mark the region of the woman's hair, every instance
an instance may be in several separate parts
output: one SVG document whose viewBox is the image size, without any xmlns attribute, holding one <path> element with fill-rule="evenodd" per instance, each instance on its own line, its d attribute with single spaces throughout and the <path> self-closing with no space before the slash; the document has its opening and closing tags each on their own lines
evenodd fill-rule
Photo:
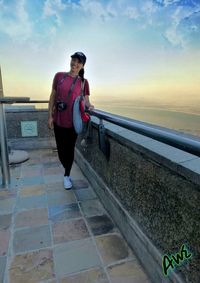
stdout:
<svg viewBox="0 0 200 283">
<path fill-rule="evenodd" d="M 80 76 L 82 81 L 84 81 L 84 68 L 82 68 L 79 72 L 78 76 L 79 75 Z"/>
</svg>

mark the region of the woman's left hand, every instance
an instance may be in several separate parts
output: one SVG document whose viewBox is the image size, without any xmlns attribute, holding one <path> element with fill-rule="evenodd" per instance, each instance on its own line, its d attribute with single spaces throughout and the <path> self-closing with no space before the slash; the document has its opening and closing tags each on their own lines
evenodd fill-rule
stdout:
<svg viewBox="0 0 200 283">
<path fill-rule="evenodd" d="M 93 105 L 89 105 L 88 109 L 89 111 L 93 111 L 94 110 L 94 106 Z"/>
</svg>

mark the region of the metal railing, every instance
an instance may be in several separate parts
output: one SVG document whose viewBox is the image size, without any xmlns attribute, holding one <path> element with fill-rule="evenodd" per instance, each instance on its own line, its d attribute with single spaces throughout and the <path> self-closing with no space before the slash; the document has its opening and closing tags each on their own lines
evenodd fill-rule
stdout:
<svg viewBox="0 0 200 283">
<path fill-rule="evenodd" d="M 200 141 L 189 138 L 184 136 L 180 134 L 173 133 L 166 130 L 160 129 L 134 121 L 131 121 L 125 118 L 121 118 L 113 114 L 98 110 L 94 110 L 89 113 L 98 118 L 102 121 L 103 120 L 110 122 L 114 124 L 138 133 L 151 138 L 169 145 L 200 157 Z M 2 165 L 1 163 L 2 171 L 2 185 L 7 187 L 10 183 L 9 160 L 7 142 L 7 137 L 5 116 L 3 104 L 11 104 L 15 103 L 26 104 L 35 103 L 33 104 L 42 103 L 48 103 L 48 100 L 31 100 L 27 97 L 2 97 L 0 100 L 0 133 L 1 151 L 1 155 Z"/>
<path fill-rule="evenodd" d="M 200 141 L 185 137 L 180 133 L 181 134 L 176 134 L 171 132 L 156 128 L 152 126 L 146 125 L 118 117 L 113 114 L 98 110 L 93 110 L 90 114 L 99 118 L 130 130 L 151 138 L 161 142 L 182 150 L 200 157 Z"/>
</svg>

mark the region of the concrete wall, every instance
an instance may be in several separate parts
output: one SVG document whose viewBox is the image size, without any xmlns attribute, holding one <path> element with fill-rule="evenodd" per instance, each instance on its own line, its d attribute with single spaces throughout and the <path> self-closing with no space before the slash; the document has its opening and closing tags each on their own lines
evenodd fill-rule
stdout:
<svg viewBox="0 0 200 283">
<path fill-rule="evenodd" d="M 99 149 L 99 142 L 97 126 L 98 124 L 98 119 L 94 119 L 93 136 L 93 143 L 84 148 L 80 144 L 82 137 L 79 137 L 76 154 L 78 163 L 84 172 L 91 181 L 102 201 L 120 227 L 126 238 L 139 257 L 145 268 L 151 277 L 153 282 L 183 282 L 200 283 L 200 209 L 200 159 L 195 156 L 122 128 L 105 122 L 106 134 L 106 138 L 110 145 L 110 157 L 109 161 Z M 180 266 L 167 278 L 164 277 L 162 271 L 162 257 L 165 253 L 169 255 L 178 253 L 183 243 L 193 254 L 192 258 Z"/>
<path fill-rule="evenodd" d="M 34 109 L 28 109 L 18 108 L 20 109 L 6 110 L 6 118 L 8 137 L 9 144 L 12 149 L 25 149 L 44 148 L 55 147 L 54 135 L 53 130 L 49 130 L 47 125 L 48 113 L 47 109 L 42 109 L 38 110 L 33 108 Z M 37 123 L 38 135 L 35 137 L 22 137 L 21 126 L 21 121 L 36 121 Z"/>
</svg>

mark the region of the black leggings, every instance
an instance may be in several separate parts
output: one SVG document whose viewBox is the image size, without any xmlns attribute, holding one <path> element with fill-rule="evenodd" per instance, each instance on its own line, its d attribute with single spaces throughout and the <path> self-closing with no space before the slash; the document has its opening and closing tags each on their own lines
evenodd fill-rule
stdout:
<svg viewBox="0 0 200 283">
<path fill-rule="evenodd" d="M 60 127 L 54 123 L 54 130 L 55 138 L 57 146 L 58 154 L 59 159 L 65 170 L 65 176 L 69 176 L 73 162 L 74 158 L 74 152 L 77 135 L 74 129 L 75 128 L 66 128 Z"/>
</svg>

